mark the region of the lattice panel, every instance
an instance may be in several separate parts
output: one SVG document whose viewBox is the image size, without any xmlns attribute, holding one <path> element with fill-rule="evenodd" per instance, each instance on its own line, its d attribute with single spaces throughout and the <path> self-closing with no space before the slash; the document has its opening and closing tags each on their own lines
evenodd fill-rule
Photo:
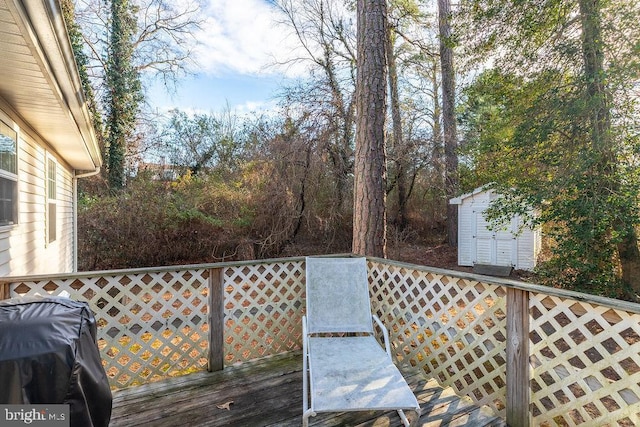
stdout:
<svg viewBox="0 0 640 427">
<path fill-rule="evenodd" d="M 302 339 L 301 322 L 304 304 L 304 265 L 303 261 L 291 262 L 287 262 L 230 267 L 225 269 L 225 361 L 226 365 L 290 351 L 301 348 Z"/>
<path fill-rule="evenodd" d="M 370 262 L 369 274 L 372 303 L 375 311 L 390 331 L 390 336 L 398 361 L 419 367 L 443 385 L 453 387 L 458 394 L 470 396 L 477 403 L 490 406 L 501 416 L 505 416 L 506 374 L 505 359 L 506 349 L 505 290 L 499 286 L 396 266 Z"/>
<path fill-rule="evenodd" d="M 196 270 L 87 277 L 79 277 L 12 284 L 12 296 L 42 294 L 58 295 L 65 290 L 70 293 L 70 298 L 88 302 L 96 317 L 98 328 L 98 343 L 106 372 L 113 388 L 121 388 L 153 381 L 167 376 L 182 374 L 206 368 L 208 347 L 208 270 Z"/>
<path fill-rule="evenodd" d="M 531 412 L 535 426 L 629 426 L 640 425 L 640 315 L 579 301 L 532 293 L 530 297 L 531 316 L 531 356 L 532 369 L 531 391 L 532 395 Z"/>
</svg>

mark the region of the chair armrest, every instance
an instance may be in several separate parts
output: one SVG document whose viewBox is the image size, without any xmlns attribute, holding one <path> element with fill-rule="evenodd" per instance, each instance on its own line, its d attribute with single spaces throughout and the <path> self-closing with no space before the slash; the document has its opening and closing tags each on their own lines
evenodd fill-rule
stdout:
<svg viewBox="0 0 640 427">
<path fill-rule="evenodd" d="M 385 349 L 390 358 L 393 359 L 392 356 L 390 348 L 388 331 L 384 325 L 381 321 L 376 315 L 372 315 L 372 317 L 375 322 L 380 328 L 382 330 L 385 347 Z"/>
<path fill-rule="evenodd" d="M 303 315 L 302 318 L 302 333 L 303 337 L 306 337 L 307 333 L 307 326 L 306 315 Z"/>
</svg>

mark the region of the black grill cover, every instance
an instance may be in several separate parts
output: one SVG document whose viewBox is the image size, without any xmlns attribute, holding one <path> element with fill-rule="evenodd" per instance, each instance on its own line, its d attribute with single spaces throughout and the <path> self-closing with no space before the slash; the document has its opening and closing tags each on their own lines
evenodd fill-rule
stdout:
<svg viewBox="0 0 640 427">
<path fill-rule="evenodd" d="M 97 347 L 95 319 L 87 303 L 75 301 L 60 297 L 27 297 L 0 301 L 0 404 L 68 404 L 70 412 L 70 426 L 75 427 L 107 427 L 110 421 L 112 406 L 112 395 Z"/>
</svg>

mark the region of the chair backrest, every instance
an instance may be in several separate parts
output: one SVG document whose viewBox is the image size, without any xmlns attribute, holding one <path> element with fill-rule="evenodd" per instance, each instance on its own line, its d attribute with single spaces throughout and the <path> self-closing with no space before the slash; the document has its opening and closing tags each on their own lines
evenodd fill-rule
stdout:
<svg viewBox="0 0 640 427">
<path fill-rule="evenodd" d="M 308 333 L 353 332 L 360 332 L 373 333 L 373 328 L 369 295 L 366 262 L 366 258 L 318 258 L 306 257 L 306 293 L 307 325 Z"/>
</svg>

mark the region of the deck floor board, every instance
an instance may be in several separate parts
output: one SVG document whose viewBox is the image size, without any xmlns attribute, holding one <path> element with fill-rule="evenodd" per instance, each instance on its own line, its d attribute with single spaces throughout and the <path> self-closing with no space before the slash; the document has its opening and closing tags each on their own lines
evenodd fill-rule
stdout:
<svg viewBox="0 0 640 427">
<path fill-rule="evenodd" d="M 302 364 L 301 355 L 297 353 L 254 362 L 212 373 L 202 372 L 114 392 L 113 412 L 110 427 L 152 426 L 156 427 L 193 426 L 292 427 L 301 425 L 302 409 Z M 429 380 L 419 374 L 405 375 L 421 406 L 422 416 L 416 426 L 433 427 L 456 426 L 506 426 L 504 420 L 493 415 L 488 408 L 475 406 L 469 400 L 457 397 L 452 390 L 439 387 L 435 380 Z M 402 425 L 396 412 L 380 412 L 368 411 L 321 414 L 310 418 L 310 426 L 320 427 L 341 426 L 393 427 Z M 217 407 L 233 400 L 229 410 Z M 409 410 L 406 415 L 410 418 L 416 415 Z"/>
</svg>

